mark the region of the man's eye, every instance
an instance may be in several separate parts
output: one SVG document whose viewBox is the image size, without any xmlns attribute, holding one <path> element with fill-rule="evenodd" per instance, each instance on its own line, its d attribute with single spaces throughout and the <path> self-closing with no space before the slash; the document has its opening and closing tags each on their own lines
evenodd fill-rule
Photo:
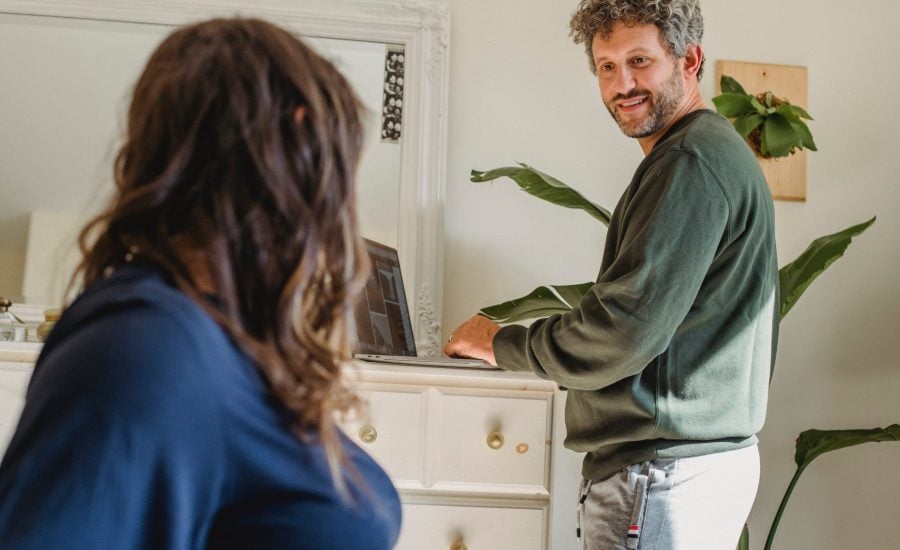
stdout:
<svg viewBox="0 0 900 550">
<path fill-rule="evenodd" d="M 636 65 L 640 65 L 644 64 L 648 61 L 647 58 L 643 57 L 637 57 L 632 59 L 632 64 Z"/>
<path fill-rule="evenodd" d="M 613 70 L 613 68 L 612 64 L 603 64 L 601 65 L 600 66 L 600 70 L 604 72 L 609 72 L 609 71 Z"/>
</svg>

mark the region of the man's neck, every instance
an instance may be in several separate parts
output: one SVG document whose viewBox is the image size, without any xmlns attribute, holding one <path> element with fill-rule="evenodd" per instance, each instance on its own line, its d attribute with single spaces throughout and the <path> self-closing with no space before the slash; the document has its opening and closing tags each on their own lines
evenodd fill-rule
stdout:
<svg viewBox="0 0 900 550">
<path fill-rule="evenodd" d="M 685 95 L 684 99 L 679 108 L 672 116 L 668 124 L 653 135 L 637 139 L 645 156 L 648 155 L 657 142 L 669 131 L 674 124 L 692 112 L 703 109 L 704 105 L 702 97 L 697 86 L 693 86 L 689 92 Z"/>
</svg>

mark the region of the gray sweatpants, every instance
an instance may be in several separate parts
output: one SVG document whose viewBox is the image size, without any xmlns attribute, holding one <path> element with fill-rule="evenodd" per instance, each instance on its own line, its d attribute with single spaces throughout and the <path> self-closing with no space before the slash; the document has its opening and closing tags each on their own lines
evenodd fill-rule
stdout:
<svg viewBox="0 0 900 550">
<path fill-rule="evenodd" d="M 758 448 L 754 445 L 743 449 L 691 458 L 654 460 L 631 466 L 602 481 L 583 480 L 580 493 L 579 528 L 585 550 L 734 550 L 756 495 L 759 479 L 759 457 Z"/>
</svg>

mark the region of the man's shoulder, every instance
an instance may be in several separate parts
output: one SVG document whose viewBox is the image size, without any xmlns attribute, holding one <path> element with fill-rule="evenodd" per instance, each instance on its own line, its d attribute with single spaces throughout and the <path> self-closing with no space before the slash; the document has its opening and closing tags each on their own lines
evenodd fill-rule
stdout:
<svg viewBox="0 0 900 550">
<path fill-rule="evenodd" d="M 654 149 L 655 161 L 664 164 L 675 162 L 696 162 L 722 183 L 730 182 L 738 187 L 747 188 L 748 182 L 764 183 L 765 179 L 755 155 L 748 145 L 727 119 L 712 111 L 704 109 L 687 115 L 683 123 L 676 126 L 672 132 Z"/>
<path fill-rule="evenodd" d="M 668 149 L 685 150 L 703 155 L 722 151 L 748 153 L 753 157 L 747 145 L 728 120 L 713 111 L 702 109 L 686 116 L 683 124 L 679 125 L 667 141 Z"/>
</svg>

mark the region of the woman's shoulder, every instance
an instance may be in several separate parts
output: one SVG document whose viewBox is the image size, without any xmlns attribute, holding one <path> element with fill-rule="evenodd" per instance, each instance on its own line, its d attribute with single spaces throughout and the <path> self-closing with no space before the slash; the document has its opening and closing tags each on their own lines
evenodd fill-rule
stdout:
<svg viewBox="0 0 900 550">
<path fill-rule="evenodd" d="M 203 397 L 198 390 L 224 374 L 226 363 L 238 363 L 244 360 L 224 332 L 201 307 L 183 293 L 169 284 L 159 271 L 143 266 L 129 266 L 87 289 L 64 313 L 48 339 L 34 371 L 34 384 L 54 392 L 74 391 L 99 398 L 111 406 L 116 402 L 127 408 L 159 398 L 170 404 L 181 398 L 200 405 Z"/>
<path fill-rule="evenodd" d="M 130 264 L 107 277 L 92 284 L 65 310 L 45 348 L 52 349 L 61 337 L 68 337 L 102 322 L 110 337 L 114 334 L 120 336 L 148 334 L 152 332 L 163 333 L 185 327 L 189 332 L 210 330 L 215 324 L 202 308 L 181 291 L 169 283 L 166 276 L 160 271 L 152 266 L 140 264 Z M 127 331 L 134 326 L 128 323 L 139 321 L 145 328 L 139 331 Z"/>
</svg>

